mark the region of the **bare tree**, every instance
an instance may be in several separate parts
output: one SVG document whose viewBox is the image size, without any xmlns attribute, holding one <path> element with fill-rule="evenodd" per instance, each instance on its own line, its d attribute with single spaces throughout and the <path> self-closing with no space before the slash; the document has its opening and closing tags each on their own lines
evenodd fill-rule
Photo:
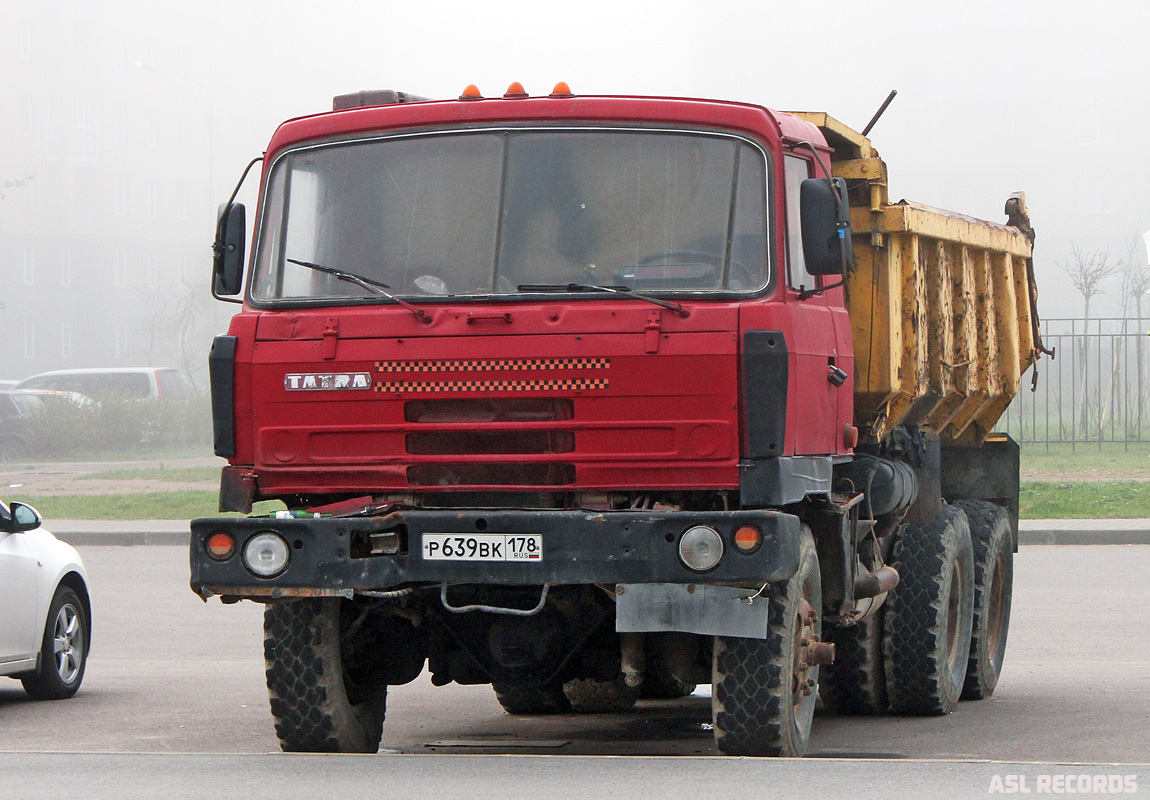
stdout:
<svg viewBox="0 0 1150 800">
<path fill-rule="evenodd" d="M 1133 305 L 1136 333 L 1140 334 L 1143 323 L 1143 299 L 1150 294 L 1150 259 L 1147 255 L 1150 251 L 1150 232 L 1146 232 L 1140 244 L 1138 235 L 1131 238 L 1119 263 L 1121 278 L 1123 333 L 1127 332 L 1126 325 Z M 1145 364 L 1144 343 L 1141 335 L 1136 335 L 1135 339 L 1136 377 L 1136 408 L 1137 422 L 1140 431 L 1145 402 L 1144 396 Z M 1142 252 L 1142 244 L 1148 248 L 1146 252 Z"/>
<path fill-rule="evenodd" d="M 1085 430 L 1089 424 L 1089 382 L 1086 375 L 1089 324 L 1091 317 L 1091 298 L 1103 293 L 1102 283 L 1119 269 L 1119 264 L 1110 260 L 1108 250 L 1104 249 L 1087 252 L 1080 249 L 1076 244 L 1071 243 L 1071 257 L 1065 261 L 1058 262 L 1059 267 L 1070 277 L 1072 283 L 1084 298 L 1084 328 L 1083 335 L 1079 343 L 1079 361 L 1083 369 L 1083 391 L 1080 412 L 1080 425 Z"/>
<path fill-rule="evenodd" d="M 1082 294 L 1085 304 L 1083 319 L 1087 322 L 1090 318 L 1090 304 L 1093 297 L 1103 293 L 1102 283 L 1119 269 L 1120 263 L 1110 262 L 1108 250 L 1104 249 L 1088 252 L 1082 250 L 1075 244 L 1071 242 L 1071 258 L 1065 261 L 1058 262 L 1058 266 L 1069 276 L 1076 289 Z"/>
<path fill-rule="evenodd" d="M 1100 434 L 1111 411 L 1117 416 L 1125 408 L 1129 422 L 1130 403 L 1129 392 L 1124 392 L 1115 400 L 1115 391 L 1122 383 L 1122 373 L 1128 362 L 1129 340 L 1128 336 L 1132 310 L 1139 321 L 1142 315 L 1142 299 L 1150 290 L 1150 266 L 1138 257 L 1139 243 L 1137 237 L 1133 237 L 1128 242 L 1125 250 L 1116 263 L 1120 284 L 1120 291 L 1118 299 L 1118 315 L 1121 321 L 1120 335 L 1112 339 L 1111 354 L 1111 369 L 1105 400 L 1100 404 L 1098 425 Z M 1136 346 L 1139 372 L 1138 379 L 1141 384 L 1141 365 L 1142 343 L 1138 338 Z M 1139 390 L 1137 402 L 1140 417 L 1141 398 Z"/>
<path fill-rule="evenodd" d="M 29 175 L 21 179 L 11 179 L 0 182 L 0 200 L 5 199 L 6 197 L 6 190 L 21 187 L 27 184 L 32 180 L 32 176 Z"/>
<path fill-rule="evenodd" d="M 163 362 L 178 367 L 189 377 L 197 393 L 205 389 L 207 357 L 216 323 L 211 296 L 202 286 L 183 281 L 143 290 L 143 307 L 148 310 L 141 316 L 140 325 L 144 335 L 138 339 L 140 345 L 138 353 L 153 365 Z"/>
<path fill-rule="evenodd" d="M 1143 300 L 1150 292 L 1150 264 L 1141 252 L 1139 237 L 1130 238 L 1123 253 L 1116 262 L 1117 271 L 1120 278 L 1120 288 L 1119 309 L 1124 319 L 1140 320 L 1143 315 Z"/>
</svg>

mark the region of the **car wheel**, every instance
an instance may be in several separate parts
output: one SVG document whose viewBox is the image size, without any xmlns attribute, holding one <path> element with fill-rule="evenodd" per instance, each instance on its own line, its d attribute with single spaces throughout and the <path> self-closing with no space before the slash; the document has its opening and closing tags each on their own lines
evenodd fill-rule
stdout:
<svg viewBox="0 0 1150 800">
<path fill-rule="evenodd" d="M 35 672 L 21 679 L 24 689 L 34 699 L 53 700 L 71 697 L 77 692 L 83 679 L 90 638 L 90 624 L 84 606 L 76 592 L 71 587 L 60 585 L 56 590 L 47 618 L 41 646 L 39 667 Z"/>
</svg>

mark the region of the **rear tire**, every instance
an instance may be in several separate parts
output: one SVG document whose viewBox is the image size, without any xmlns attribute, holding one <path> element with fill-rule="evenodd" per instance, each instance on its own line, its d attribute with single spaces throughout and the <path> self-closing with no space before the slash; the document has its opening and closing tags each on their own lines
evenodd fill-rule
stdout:
<svg viewBox="0 0 1150 800">
<path fill-rule="evenodd" d="M 824 629 L 824 638 L 835 645 L 835 661 L 827 666 L 820 677 L 821 696 L 826 708 L 836 714 L 844 716 L 855 716 L 883 714 L 887 709 L 887 698 L 883 660 L 883 607 L 851 627 Z"/>
<path fill-rule="evenodd" d="M 962 696 L 963 700 L 978 700 L 992 696 L 999 678 L 1005 654 L 1012 597 L 1013 562 L 1013 542 L 1007 510 L 987 501 L 959 500 L 954 505 L 964 510 L 970 523 L 975 565 L 974 612 L 970 654 Z"/>
<path fill-rule="evenodd" d="M 347 654 L 341 643 L 341 603 L 348 602 L 337 598 L 306 598 L 283 604 L 268 605 L 264 622 L 266 675 L 271 708 L 281 748 L 286 752 L 374 753 L 378 751 L 385 714 L 387 686 L 369 681 L 353 679 L 345 663 Z"/>
<path fill-rule="evenodd" d="M 656 638 L 660 634 L 648 634 L 645 652 L 645 672 L 643 681 L 640 686 L 640 699 L 676 699 L 690 695 L 695 691 L 696 685 L 685 681 L 676 676 L 667 660 L 665 652 Z"/>
<path fill-rule="evenodd" d="M 714 642 L 712 707 L 715 742 L 719 753 L 729 755 L 797 757 L 803 755 L 809 742 L 817 696 L 818 666 L 807 666 L 810 644 L 818 641 L 821 633 L 821 581 L 813 537 L 808 528 L 801 528 L 799 569 L 789 580 L 772 585 L 766 595 L 768 620 L 767 639 L 716 636 Z"/>
<path fill-rule="evenodd" d="M 905 524 L 894 545 L 892 561 L 900 576 L 900 583 L 888 595 L 884 619 L 884 662 L 887 692 L 892 712 L 914 715 L 944 715 L 954 710 L 962 693 L 970 647 L 974 600 L 974 558 L 969 525 L 965 513 L 959 508 L 945 504 L 939 514 L 927 524 Z"/>
<path fill-rule="evenodd" d="M 563 692 L 570 703 L 571 710 L 577 713 L 606 713 L 626 711 L 634 706 L 639 697 L 639 688 L 627 686 L 621 675 L 613 680 L 575 679 L 566 682 L 563 686 Z"/>
<path fill-rule="evenodd" d="M 571 705 L 562 688 L 545 689 L 514 684 L 496 684 L 492 685 L 499 702 L 506 712 L 513 715 L 540 715 L 568 713 L 571 709 Z"/>
</svg>

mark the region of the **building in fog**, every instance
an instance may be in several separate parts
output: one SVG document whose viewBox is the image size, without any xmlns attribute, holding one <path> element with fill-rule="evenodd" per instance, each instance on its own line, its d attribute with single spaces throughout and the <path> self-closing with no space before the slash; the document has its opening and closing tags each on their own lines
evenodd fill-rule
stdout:
<svg viewBox="0 0 1150 800">
<path fill-rule="evenodd" d="M 6 15 L 12 47 L 0 50 L 0 74 L 20 79 L 6 82 L 0 133 L 0 273 L 3 277 L 0 317 L 0 379 L 19 379 L 49 369 L 130 365 L 176 366 L 189 370 L 201 386 L 210 336 L 226 324 L 226 310 L 213 305 L 207 290 L 214 208 L 224 190 L 213 186 L 213 100 L 203 55 L 191 50 L 202 38 L 184 30 L 184 49 L 162 48 L 122 27 L 123 8 L 114 17 L 100 4 L 67 3 L 13 8 Z"/>
</svg>

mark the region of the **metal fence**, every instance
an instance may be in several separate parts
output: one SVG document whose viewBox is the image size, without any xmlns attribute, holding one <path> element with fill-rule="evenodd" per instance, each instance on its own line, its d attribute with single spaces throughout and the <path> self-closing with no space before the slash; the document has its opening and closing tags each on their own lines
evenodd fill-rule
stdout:
<svg viewBox="0 0 1150 800">
<path fill-rule="evenodd" d="M 1150 441 L 1150 405 L 1146 397 L 1150 375 L 1150 319 L 1100 318 L 1086 321 L 1079 319 L 1048 319 L 1041 321 L 1044 345 L 1055 350 L 1057 356 L 1052 360 L 1044 356 L 1037 365 L 1038 375 L 1035 391 L 1031 391 L 1032 373 L 1024 376 L 1022 389 L 996 427 L 1009 433 L 1021 443 L 1040 444 L 1066 443 L 1071 444 L 1133 443 Z"/>
</svg>

